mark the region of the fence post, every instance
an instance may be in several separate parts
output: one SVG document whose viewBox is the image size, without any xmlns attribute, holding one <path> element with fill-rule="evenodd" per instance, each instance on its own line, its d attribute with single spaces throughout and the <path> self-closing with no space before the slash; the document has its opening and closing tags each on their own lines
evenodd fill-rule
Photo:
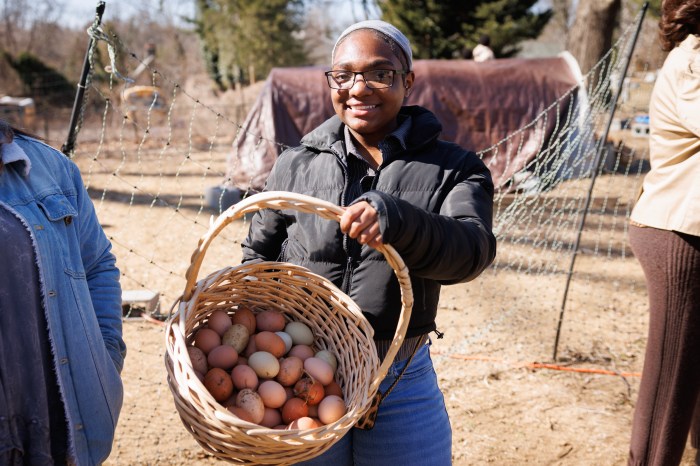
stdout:
<svg viewBox="0 0 700 466">
<path fill-rule="evenodd" d="M 91 71 L 91 67 L 90 58 L 95 41 L 94 37 L 90 37 L 84 60 L 81 76 L 77 89 L 69 125 L 69 129 L 66 141 L 61 150 L 66 156 L 70 157 L 73 152 L 79 128 L 77 128 L 78 119 L 82 112 L 83 99 L 85 92 L 88 77 Z M 106 5 L 104 1 L 99 1 L 96 8 L 96 16 L 92 27 L 96 27 L 101 24 L 102 18 Z"/>
<path fill-rule="evenodd" d="M 601 141 L 594 160 L 593 165 L 594 170 L 592 174 L 582 215 L 578 230 L 570 265 L 568 272 L 557 326 L 552 359 L 556 362 L 558 350 L 558 347 L 568 293 L 575 263 L 577 257 L 583 229 L 590 206 L 594 186 L 602 161 L 602 155 L 616 109 L 617 104 L 628 69 L 648 6 L 648 2 L 645 2 L 642 7 L 640 15 L 629 51 L 626 57 L 621 78 L 612 100 L 610 112 L 604 131 L 601 136 L 600 141 Z"/>
</svg>

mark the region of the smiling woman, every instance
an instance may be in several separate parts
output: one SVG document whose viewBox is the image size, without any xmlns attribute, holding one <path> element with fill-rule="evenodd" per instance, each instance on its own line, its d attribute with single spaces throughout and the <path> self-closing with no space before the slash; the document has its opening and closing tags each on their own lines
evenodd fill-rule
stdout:
<svg viewBox="0 0 700 466">
<path fill-rule="evenodd" d="M 489 171 L 475 153 L 439 139 L 442 127 L 434 115 L 423 107 L 403 105 L 415 82 L 410 42 L 397 28 L 385 22 L 374 20 L 353 24 L 339 36 L 332 53 L 332 69 L 326 73 L 335 115 L 305 136 L 300 146 L 281 153 L 268 178 L 265 190 L 300 192 L 346 207 L 339 224 L 320 222 L 312 216 L 285 211 L 262 210 L 255 214 L 243 247 L 244 261 L 274 260 L 298 264 L 332 281 L 357 303 L 372 326 L 380 360 L 386 356 L 402 309 L 399 282 L 381 253 L 373 248 L 389 243 L 400 253 L 410 272 L 415 302 L 405 339 L 380 387 L 379 407 L 375 418 L 355 428 L 311 464 L 346 465 L 356 464 L 451 465 L 451 426 L 429 352 L 429 332 L 438 332 L 435 322 L 441 285 L 473 280 L 491 263 L 495 255 L 495 239 L 492 233 L 493 185 Z"/>
<path fill-rule="evenodd" d="M 406 47 L 407 51 L 397 51 L 385 34 L 377 30 L 362 28 L 352 29 L 339 39 L 333 51 L 333 73 L 344 79 L 331 96 L 335 111 L 358 144 L 359 153 L 376 170 L 380 164 L 382 157 L 379 143 L 385 136 L 398 127 L 397 116 L 405 99 L 408 95 L 413 84 L 414 76 L 409 63 L 410 47 Z M 395 79 L 400 75 L 400 83 Z M 358 75 L 362 76 L 361 80 L 356 79 Z M 375 79 L 368 80 L 367 75 Z"/>
</svg>

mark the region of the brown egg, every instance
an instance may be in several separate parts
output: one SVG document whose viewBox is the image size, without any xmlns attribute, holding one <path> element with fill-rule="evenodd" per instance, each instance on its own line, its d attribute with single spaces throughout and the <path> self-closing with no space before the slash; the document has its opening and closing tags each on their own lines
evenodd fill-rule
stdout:
<svg viewBox="0 0 700 466">
<path fill-rule="evenodd" d="M 232 346 L 238 353 L 242 353 L 251 339 L 248 329 L 243 324 L 232 324 L 225 332 L 221 339 L 222 343 Z"/>
<path fill-rule="evenodd" d="M 279 409 L 267 408 L 266 406 L 263 419 L 260 424 L 261 425 L 266 427 L 273 428 L 281 424 L 282 421 L 281 416 Z"/>
<path fill-rule="evenodd" d="M 288 356 L 294 356 L 298 357 L 303 361 L 309 358 L 314 356 L 314 352 L 312 348 L 307 345 L 299 344 L 293 346 L 288 353 Z"/>
<path fill-rule="evenodd" d="M 323 398 L 325 393 L 323 385 L 319 382 L 307 377 L 304 377 L 296 383 L 293 390 L 295 396 L 305 401 L 309 405 L 317 405 Z"/>
<path fill-rule="evenodd" d="M 308 416 L 312 418 L 318 418 L 318 405 L 309 405 L 308 410 Z"/>
<path fill-rule="evenodd" d="M 216 367 L 221 368 L 227 371 L 231 370 L 236 364 L 238 357 L 237 351 L 233 347 L 226 345 L 221 345 L 211 350 L 207 357 L 207 361 L 210 367 Z"/>
<path fill-rule="evenodd" d="M 335 395 L 341 397 L 339 398 L 344 398 L 344 396 L 341 388 L 339 384 L 334 379 L 330 383 L 325 386 L 324 387 L 324 391 L 326 396 L 329 395 Z"/>
<path fill-rule="evenodd" d="M 236 400 L 236 405 L 249 412 L 254 423 L 259 424 L 264 419 L 265 407 L 263 401 L 259 394 L 253 390 L 245 388 L 238 393 Z"/>
<path fill-rule="evenodd" d="M 261 312 L 256 315 L 256 325 L 258 331 L 266 331 L 275 332 L 284 330 L 286 323 L 284 316 L 280 312 L 267 310 Z"/>
<path fill-rule="evenodd" d="M 300 379 L 303 373 L 303 361 L 299 358 L 295 356 L 290 356 L 283 359 L 280 363 L 280 369 L 276 379 L 282 386 L 292 386 Z"/>
<path fill-rule="evenodd" d="M 225 333 L 228 328 L 232 325 L 231 317 L 224 311 L 220 310 L 216 310 L 208 317 L 207 326 L 211 329 L 215 331 L 221 336 Z"/>
<path fill-rule="evenodd" d="M 240 419 L 252 423 L 253 421 L 252 415 L 247 411 L 241 407 L 237 406 L 233 405 L 235 406 L 226 406 L 226 407 L 229 411 Z"/>
<path fill-rule="evenodd" d="M 197 372 L 204 374 L 208 371 L 207 361 L 207 357 L 201 349 L 197 347 L 193 346 L 189 346 L 187 349 L 193 369 Z"/>
<path fill-rule="evenodd" d="M 217 401 L 221 402 L 230 397 L 233 391 L 233 383 L 228 373 L 222 369 L 218 368 L 213 368 L 207 372 L 204 378 L 204 385 L 214 398 Z"/>
<path fill-rule="evenodd" d="M 236 398 L 237 394 L 235 390 L 234 390 L 229 398 L 221 402 L 220 403 L 225 407 L 235 406 L 236 402 Z"/>
<path fill-rule="evenodd" d="M 248 358 L 257 351 L 256 346 L 255 334 L 253 334 L 253 337 L 249 339 L 247 344 L 245 348 L 244 347 L 243 355 L 247 358 Z"/>
<path fill-rule="evenodd" d="M 295 420 L 303 417 L 308 416 L 308 405 L 302 400 L 298 398 L 294 397 L 289 400 L 283 405 L 281 413 L 282 413 L 282 419 L 284 423 L 289 424 Z"/>
<path fill-rule="evenodd" d="M 329 424 L 338 420 L 346 413 L 346 408 L 344 402 L 341 398 L 334 395 L 330 395 L 325 397 L 318 406 L 318 414 L 320 421 L 324 424 Z"/>
<path fill-rule="evenodd" d="M 257 390 L 266 408 L 281 408 L 287 400 L 287 396 L 284 387 L 275 381 L 267 380 L 260 384 Z"/>
<path fill-rule="evenodd" d="M 231 379 L 236 389 L 240 390 L 246 388 L 256 389 L 259 383 L 259 379 L 255 371 L 250 366 L 244 365 L 236 365 L 231 372 Z"/>
<path fill-rule="evenodd" d="M 255 315 L 249 308 L 245 307 L 239 306 L 231 318 L 233 324 L 240 324 L 245 326 L 248 330 L 248 334 L 254 334 L 256 327 L 256 320 Z"/>
<path fill-rule="evenodd" d="M 259 351 L 265 351 L 270 353 L 274 356 L 278 358 L 282 357 L 286 351 L 286 346 L 284 340 L 278 335 L 270 331 L 261 331 L 255 335 L 255 348 Z"/>
<path fill-rule="evenodd" d="M 323 425 L 317 420 L 311 417 L 307 416 L 306 417 L 302 417 L 296 420 L 292 421 L 290 425 L 290 429 L 297 429 L 301 430 L 318 428 Z"/>
<path fill-rule="evenodd" d="M 202 328 L 197 331 L 194 340 L 194 346 L 202 350 L 206 355 L 214 348 L 221 345 L 221 338 L 217 332 L 211 329 L 207 328 Z"/>
<path fill-rule="evenodd" d="M 304 371 L 314 379 L 318 381 L 323 385 L 329 384 L 333 379 L 333 370 L 330 364 L 319 358 L 311 357 L 304 360 Z"/>
</svg>

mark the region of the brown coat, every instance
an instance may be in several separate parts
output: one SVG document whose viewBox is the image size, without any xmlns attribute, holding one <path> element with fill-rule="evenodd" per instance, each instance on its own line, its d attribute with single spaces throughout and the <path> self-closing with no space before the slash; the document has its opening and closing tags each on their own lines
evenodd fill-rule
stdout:
<svg viewBox="0 0 700 466">
<path fill-rule="evenodd" d="M 642 193 L 630 217 L 637 224 L 700 236 L 700 36 L 690 35 L 669 54 L 655 84 L 650 105 L 650 157 L 651 169 L 644 179 Z"/>
</svg>

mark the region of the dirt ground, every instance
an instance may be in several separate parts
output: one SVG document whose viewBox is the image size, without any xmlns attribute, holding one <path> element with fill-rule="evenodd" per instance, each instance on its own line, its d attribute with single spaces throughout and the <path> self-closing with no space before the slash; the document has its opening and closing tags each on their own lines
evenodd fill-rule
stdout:
<svg viewBox="0 0 700 466">
<path fill-rule="evenodd" d="M 431 350 L 453 428 L 453 464 L 458 465 L 625 465 L 634 404 L 636 400 L 646 338 L 647 308 L 642 272 L 625 243 L 625 215 L 639 178 L 608 175 L 598 181 L 593 205 L 597 213 L 588 221 L 566 303 L 556 362 L 552 356 L 571 250 L 548 237 L 518 242 L 530 231 L 522 225 L 504 235 L 497 263 L 474 283 L 444 287 L 437 324 L 445 338 L 434 338 Z M 147 143 L 138 150 L 116 146 L 83 145 L 76 156 L 105 230 L 113 242 L 125 289 L 147 289 L 160 294 L 161 314 L 167 315 L 169 307 L 184 289 L 184 274 L 197 241 L 206 230 L 212 212 L 206 208 L 205 191 L 218 183 L 225 170 L 227 146 L 204 147 L 149 147 Z M 124 369 L 125 400 L 109 465 L 208 465 L 220 462 L 198 446 L 179 420 L 167 382 L 164 361 L 164 328 L 161 322 L 129 317 L 124 321 L 124 335 L 129 350 Z M 217 238 L 205 260 L 203 274 L 240 262 L 240 241 L 246 233 L 246 221 L 236 221 Z M 576 230 L 565 209 L 549 211 L 555 222 L 541 223 L 531 231 L 547 231 L 555 238 L 559 230 Z M 554 190 L 547 198 L 572 198 L 574 191 Z M 499 205 L 499 215 L 510 204 L 525 201 L 504 198 Z M 688 447 L 682 465 L 691 465 L 694 452 Z M 580 180 L 578 188 L 585 188 L 588 180 Z"/>
</svg>

